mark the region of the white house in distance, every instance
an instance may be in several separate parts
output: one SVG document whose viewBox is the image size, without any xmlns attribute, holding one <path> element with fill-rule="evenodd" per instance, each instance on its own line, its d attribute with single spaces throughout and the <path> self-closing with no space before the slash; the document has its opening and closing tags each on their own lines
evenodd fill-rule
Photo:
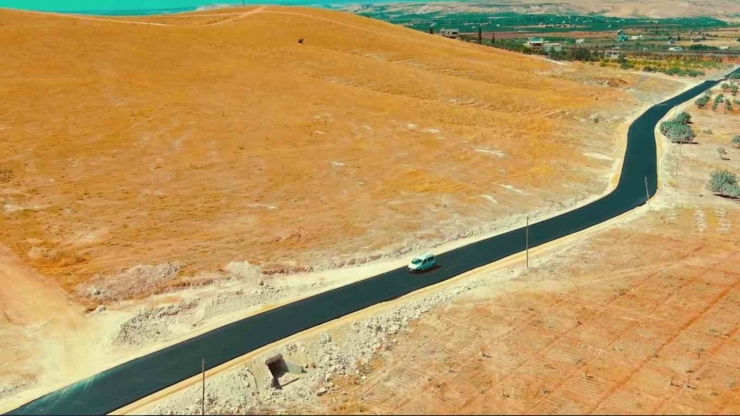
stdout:
<svg viewBox="0 0 740 416">
<path fill-rule="evenodd" d="M 583 44 L 585 43 L 585 39 L 584 39 L 580 38 L 582 39 L 577 39 L 575 43 L 578 44 Z"/>
<path fill-rule="evenodd" d="M 456 39 L 458 38 L 460 33 L 458 29 L 446 29 L 442 28 L 440 32 L 441 35 L 448 38 Z"/>
<path fill-rule="evenodd" d="M 683 48 L 680 46 L 676 46 L 674 47 L 670 47 L 668 50 L 672 52 L 679 52 L 683 51 Z"/>
<path fill-rule="evenodd" d="M 604 58 L 607 59 L 618 59 L 621 51 L 618 49 L 609 49 L 604 51 Z"/>
</svg>

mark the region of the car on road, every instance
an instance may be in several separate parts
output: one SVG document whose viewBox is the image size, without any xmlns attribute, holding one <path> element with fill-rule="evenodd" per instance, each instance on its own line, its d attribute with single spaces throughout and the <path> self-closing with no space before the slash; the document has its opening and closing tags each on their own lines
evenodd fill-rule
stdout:
<svg viewBox="0 0 740 416">
<path fill-rule="evenodd" d="M 425 253 L 414 258 L 407 266 L 410 272 L 413 273 L 421 272 L 436 267 L 436 259 L 433 253 Z"/>
</svg>

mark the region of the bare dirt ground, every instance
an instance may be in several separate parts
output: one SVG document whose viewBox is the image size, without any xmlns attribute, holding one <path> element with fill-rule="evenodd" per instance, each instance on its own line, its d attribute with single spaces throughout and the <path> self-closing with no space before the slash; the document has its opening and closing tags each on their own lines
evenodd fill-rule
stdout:
<svg viewBox="0 0 740 416">
<path fill-rule="evenodd" d="M 413 414 L 428 413 L 602 413 L 726 413 L 740 412 L 740 365 L 735 361 L 740 347 L 740 316 L 737 312 L 740 288 L 740 204 L 716 196 L 705 190 L 709 172 L 718 167 L 740 172 L 740 149 L 728 149 L 727 159 L 719 159 L 715 149 L 740 131 L 740 117 L 697 109 L 690 103 L 675 111 L 687 109 L 693 115 L 694 127 L 700 133 L 697 144 L 682 146 L 678 188 L 673 174 L 679 147 L 661 139 L 661 191 L 651 202 L 651 212 L 641 208 L 618 222 L 547 255 L 533 257 L 533 266 L 525 271 L 520 262 L 503 269 L 472 274 L 441 290 L 399 301 L 270 346 L 223 370 L 214 372 L 206 387 L 207 407 L 218 413 L 254 412 L 375 413 Z M 201 391 L 196 382 L 153 401 L 126 409 L 127 414 L 196 412 Z M 278 353 L 308 369 L 298 378 L 288 377 L 282 390 L 269 389 L 269 374 L 263 360 Z"/>
<path fill-rule="evenodd" d="M 556 64 L 507 52 L 445 40 L 355 16 L 321 10 L 268 7 L 148 18 L 94 18 L 0 11 L 0 44 L 4 45 L 0 106 L 1 230 L 3 278 L 14 284 L 1 286 L 3 347 L 14 357 L 0 368 L 0 406 L 4 409 L 134 357 L 280 303 L 406 263 L 402 254 L 428 247 L 445 247 L 518 225 L 523 215 L 548 216 L 603 193 L 621 156 L 625 123 L 646 107 L 685 87 L 686 83 L 590 66 Z M 356 268 L 275 277 L 275 272 L 327 269 L 388 258 Z"/>
</svg>

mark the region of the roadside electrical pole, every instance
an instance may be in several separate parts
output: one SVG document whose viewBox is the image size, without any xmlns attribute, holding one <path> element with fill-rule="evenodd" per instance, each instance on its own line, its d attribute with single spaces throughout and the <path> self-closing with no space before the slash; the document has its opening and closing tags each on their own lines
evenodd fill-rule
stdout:
<svg viewBox="0 0 740 416">
<path fill-rule="evenodd" d="M 528 242 L 529 238 L 528 237 L 529 217 L 527 215 L 526 219 L 525 236 L 526 257 L 526 267 L 528 270 L 529 266 L 529 261 L 528 246 L 529 246 Z"/>
<path fill-rule="evenodd" d="M 205 415 L 205 359 L 202 359 L 202 415 Z"/>
<path fill-rule="evenodd" d="M 649 194 L 647 181 L 647 177 L 645 177 L 645 182 L 646 196 L 646 200 L 648 207 L 649 212 L 650 210 L 650 205 Z"/>
</svg>

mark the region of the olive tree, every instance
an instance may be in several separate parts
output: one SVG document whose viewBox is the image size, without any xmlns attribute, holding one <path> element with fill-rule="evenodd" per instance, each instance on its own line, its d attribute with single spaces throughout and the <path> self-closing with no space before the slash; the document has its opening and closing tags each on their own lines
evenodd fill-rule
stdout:
<svg viewBox="0 0 740 416">
<path fill-rule="evenodd" d="M 680 113 L 675 117 L 673 121 L 682 124 L 686 125 L 690 123 L 691 121 L 691 115 L 684 111 Z"/>
<path fill-rule="evenodd" d="M 715 170 L 710 175 L 710 180 L 707 188 L 712 192 L 725 196 L 729 196 L 735 198 L 740 196 L 740 186 L 738 186 L 737 177 L 736 175 L 726 170 Z"/>
<path fill-rule="evenodd" d="M 675 121 L 667 121 L 660 124 L 660 132 L 666 136 L 670 140 L 675 143 L 687 143 L 692 141 L 696 137 L 695 133 L 691 127 L 685 124 L 682 124 Z"/>
</svg>

